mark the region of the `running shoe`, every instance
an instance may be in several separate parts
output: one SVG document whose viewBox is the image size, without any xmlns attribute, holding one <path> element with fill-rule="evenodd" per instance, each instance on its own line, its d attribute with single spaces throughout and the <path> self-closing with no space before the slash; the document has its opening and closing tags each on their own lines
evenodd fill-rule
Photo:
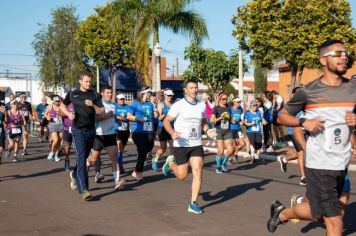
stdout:
<svg viewBox="0 0 356 236">
<path fill-rule="evenodd" d="M 53 161 L 53 154 L 51 153 L 49 153 L 47 157 L 48 160 Z"/>
<path fill-rule="evenodd" d="M 204 145 L 206 146 L 210 146 L 211 144 L 211 142 L 209 141 Z"/>
<path fill-rule="evenodd" d="M 302 178 L 301 176 L 300 183 L 299 184 L 303 186 L 307 185 L 306 179 L 304 175 Z"/>
<path fill-rule="evenodd" d="M 101 183 L 104 179 L 105 178 L 104 175 L 100 174 L 101 173 L 96 173 L 95 178 L 95 183 Z"/>
<path fill-rule="evenodd" d="M 253 156 L 249 157 L 252 158 L 250 160 L 250 164 L 253 164 L 255 159 L 254 158 Z"/>
<path fill-rule="evenodd" d="M 28 155 L 27 151 L 25 150 L 27 149 L 23 149 L 22 152 L 22 156 Z"/>
<path fill-rule="evenodd" d="M 65 160 L 64 167 L 65 170 L 68 171 L 70 170 L 70 161 L 69 160 Z"/>
<path fill-rule="evenodd" d="M 122 167 L 124 166 L 119 166 L 120 175 L 125 174 L 126 173 L 124 168 Z"/>
<path fill-rule="evenodd" d="M 296 204 L 297 206 L 297 199 L 301 197 L 303 197 L 297 194 L 293 194 L 290 201 L 290 207 L 293 208 Z M 297 224 L 301 222 L 300 221 L 299 219 L 291 219 L 291 221 L 293 224 Z"/>
<path fill-rule="evenodd" d="M 218 174 L 222 174 L 222 168 L 220 167 L 216 167 L 216 173 Z"/>
<path fill-rule="evenodd" d="M 44 142 L 43 141 L 41 137 L 38 139 L 39 144 L 40 143 Z"/>
<path fill-rule="evenodd" d="M 174 162 L 174 156 L 170 155 L 171 156 L 168 156 L 165 163 L 162 168 L 162 171 L 165 176 L 168 176 L 170 174 L 170 170 L 169 165 L 171 162 Z"/>
<path fill-rule="evenodd" d="M 126 184 L 126 183 L 125 179 L 121 179 L 115 183 L 115 187 L 114 188 L 115 190 L 124 189 Z"/>
<path fill-rule="evenodd" d="M 55 154 L 54 160 L 55 162 L 59 162 L 61 159 L 56 155 Z"/>
<path fill-rule="evenodd" d="M 222 165 L 221 168 L 222 172 L 228 172 L 229 170 L 226 164 L 224 165 Z"/>
<path fill-rule="evenodd" d="M 70 186 L 72 190 L 77 190 L 77 183 L 74 175 L 74 171 L 70 171 L 70 179 L 71 181 Z"/>
<path fill-rule="evenodd" d="M 83 200 L 87 201 L 91 200 L 92 196 L 88 190 L 83 190 L 82 192 L 82 196 Z"/>
<path fill-rule="evenodd" d="M 278 226 L 278 225 L 283 224 L 279 217 L 280 214 L 285 208 L 278 200 L 274 202 L 273 202 L 271 206 L 270 213 L 270 217 L 267 223 L 267 227 L 268 231 L 272 233 L 275 232 Z"/>
<path fill-rule="evenodd" d="M 272 145 L 268 147 L 266 151 L 267 152 L 274 152 L 274 150 L 272 146 Z"/>
<path fill-rule="evenodd" d="M 280 167 L 282 172 L 285 173 L 287 172 L 287 164 L 288 163 L 284 162 L 284 158 L 285 156 L 283 155 L 281 155 L 277 157 L 278 162 L 280 163 Z"/>
<path fill-rule="evenodd" d="M 154 172 L 155 170 L 157 172 L 159 168 L 158 162 L 155 157 L 154 159 L 153 157 L 152 162 L 151 164 L 153 165 L 151 165 Z"/>
<path fill-rule="evenodd" d="M 227 163 L 228 166 L 231 166 L 233 164 L 233 160 L 231 159 L 229 159 Z"/>
<path fill-rule="evenodd" d="M 204 212 L 202 208 L 199 207 L 198 203 L 194 201 L 194 202 L 189 203 L 188 208 L 188 212 L 194 213 L 197 214 L 202 214 Z"/>
<path fill-rule="evenodd" d="M 14 162 L 18 162 L 20 160 L 16 157 L 18 156 L 13 156 L 12 162 L 13 161 Z"/>
<path fill-rule="evenodd" d="M 238 161 L 238 155 L 234 155 L 233 158 L 233 162 L 237 163 Z"/>
</svg>

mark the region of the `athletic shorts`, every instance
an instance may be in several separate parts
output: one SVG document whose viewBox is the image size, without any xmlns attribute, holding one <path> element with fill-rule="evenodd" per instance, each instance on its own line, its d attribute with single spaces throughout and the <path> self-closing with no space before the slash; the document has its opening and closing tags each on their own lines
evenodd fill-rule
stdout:
<svg viewBox="0 0 356 236">
<path fill-rule="evenodd" d="M 226 140 L 233 139 L 231 130 L 225 130 L 220 128 L 216 128 L 216 132 L 217 134 L 216 139 L 219 140 Z"/>
<path fill-rule="evenodd" d="M 173 148 L 175 161 L 177 165 L 182 165 L 188 162 L 191 156 L 192 157 L 200 157 L 204 158 L 204 151 L 202 146 L 196 146 L 194 147 L 175 147 Z"/>
<path fill-rule="evenodd" d="M 48 127 L 49 133 L 58 132 L 58 133 L 63 132 L 64 128 L 63 124 L 57 124 L 52 122 L 48 124 Z"/>
<path fill-rule="evenodd" d="M 22 132 L 18 134 L 13 134 L 7 133 L 6 136 L 8 140 L 15 141 L 20 141 L 20 140 L 22 136 Z"/>
<path fill-rule="evenodd" d="M 93 148 L 96 151 L 101 151 L 104 147 L 115 146 L 117 145 L 116 140 L 116 134 L 111 134 L 109 135 L 96 135 L 95 138 Z"/>
<path fill-rule="evenodd" d="M 245 137 L 242 131 L 240 129 L 238 130 L 231 130 L 233 140 L 234 139 L 241 139 Z"/>
<path fill-rule="evenodd" d="M 288 135 L 288 136 L 292 142 L 294 147 L 295 147 L 296 151 L 298 152 L 303 151 L 303 149 L 301 145 L 297 141 L 294 136 L 295 135 Z"/>
<path fill-rule="evenodd" d="M 158 123 L 153 123 L 154 133 L 157 133 L 158 127 Z"/>
<path fill-rule="evenodd" d="M 130 136 L 130 132 L 129 130 L 127 131 L 116 131 L 116 139 L 117 141 L 121 141 L 124 146 L 126 146 L 129 138 Z"/>
<path fill-rule="evenodd" d="M 260 149 L 262 146 L 262 134 L 258 133 L 247 133 L 248 138 L 250 142 L 250 143 L 254 148 L 256 150 Z"/>
<path fill-rule="evenodd" d="M 272 122 L 274 126 L 279 126 L 279 125 L 278 121 L 277 123 L 278 115 L 274 115 L 272 119 Z"/>
<path fill-rule="evenodd" d="M 73 137 L 71 133 L 70 134 L 68 130 L 64 130 L 63 137 L 63 144 L 66 146 L 70 146 L 72 145 Z"/>
<path fill-rule="evenodd" d="M 0 135 L 0 147 L 5 148 L 5 139 L 6 139 L 5 135 Z"/>
<path fill-rule="evenodd" d="M 305 174 L 307 182 L 307 196 L 310 203 L 311 213 L 313 218 L 316 219 L 320 218 L 322 216 L 330 217 L 337 216 L 341 215 L 341 207 L 339 199 L 344 187 L 347 171 L 325 170 L 313 169 L 305 167 Z"/>
<path fill-rule="evenodd" d="M 158 133 L 158 137 L 159 141 L 167 141 L 172 140 L 171 136 L 166 130 L 163 126 L 159 126 L 157 131 Z"/>
<path fill-rule="evenodd" d="M 48 124 L 49 123 L 47 119 L 45 118 L 43 118 L 40 122 L 40 126 L 42 127 L 46 127 Z"/>
</svg>

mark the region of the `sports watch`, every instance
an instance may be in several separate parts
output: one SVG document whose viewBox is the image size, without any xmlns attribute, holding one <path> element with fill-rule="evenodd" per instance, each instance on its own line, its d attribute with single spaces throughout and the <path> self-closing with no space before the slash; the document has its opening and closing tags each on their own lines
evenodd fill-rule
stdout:
<svg viewBox="0 0 356 236">
<path fill-rule="evenodd" d="M 305 118 L 299 118 L 298 120 L 299 126 L 303 127 L 303 125 L 306 120 Z"/>
</svg>

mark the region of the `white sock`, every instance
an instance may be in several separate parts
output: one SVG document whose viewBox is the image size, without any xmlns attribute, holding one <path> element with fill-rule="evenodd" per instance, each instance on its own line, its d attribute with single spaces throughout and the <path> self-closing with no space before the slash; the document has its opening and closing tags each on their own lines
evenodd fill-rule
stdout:
<svg viewBox="0 0 356 236">
<path fill-rule="evenodd" d="M 53 152 L 50 152 L 49 155 L 53 156 Z"/>
<path fill-rule="evenodd" d="M 117 182 L 120 180 L 120 172 L 118 171 L 113 171 L 112 174 L 113 172 L 114 181 Z"/>
<path fill-rule="evenodd" d="M 297 205 L 298 204 L 302 203 L 303 197 L 298 197 L 296 200 Z"/>
<path fill-rule="evenodd" d="M 284 162 L 282 163 L 287 163 L 286 157 L 283 157 L 282 161 Z"/>
</svg>

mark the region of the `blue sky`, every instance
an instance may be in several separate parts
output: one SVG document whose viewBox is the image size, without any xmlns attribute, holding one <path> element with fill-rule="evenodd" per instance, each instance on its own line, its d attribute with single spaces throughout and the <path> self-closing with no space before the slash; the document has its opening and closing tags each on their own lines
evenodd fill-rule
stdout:
<svg viewBox="0 0 356 236">
<path fill-rule="evenodd" d="M 105 4 L 107 0 L 0 0 L 0 7 L 1 11 L 0 18 L 0 27 L 1 31 L 0 40 L 0 72 L 4 72 L 8 68 L 11 72 L 23 72 L 36 74 L 35 60 L 32 49 L 31 43 L 33 40 L 33 36 L 40 28 L 36 23 L 50 23 L 50 10 L 67 4 L 72 4 L 77 8 L 77 12 L 81 19 L 85 19 L 89 15 L 94 13 L 94 8 Z M 209 35 L 209 39 L 203 42 L 202 46 L 224 51 L 228 53 L 237 46 L 236 40 L 231 35 L 233 28 L 230 20 L 235 13 L 237 7 L 246 4 L 249 0 L 202 0 L 201 2 L 195 3 L 191 6 L 205 18 L 208 26 Z M 181 74 L 188 64 L 183 59 L 184 48 L 190 44 L 188 38 L 173 34 L 163 29 L 160 31 L 160 40 L 161 46 L 167 51 L 162 54 L 167 57 L 167 67 L 171 68 L 178 57 Z M 352 15 L 354 28 L 356 25 L 356 1 L 351 0 Z M 15 55 L 2 55 L 4 54 L 17 54 Z"/>
</svg>

